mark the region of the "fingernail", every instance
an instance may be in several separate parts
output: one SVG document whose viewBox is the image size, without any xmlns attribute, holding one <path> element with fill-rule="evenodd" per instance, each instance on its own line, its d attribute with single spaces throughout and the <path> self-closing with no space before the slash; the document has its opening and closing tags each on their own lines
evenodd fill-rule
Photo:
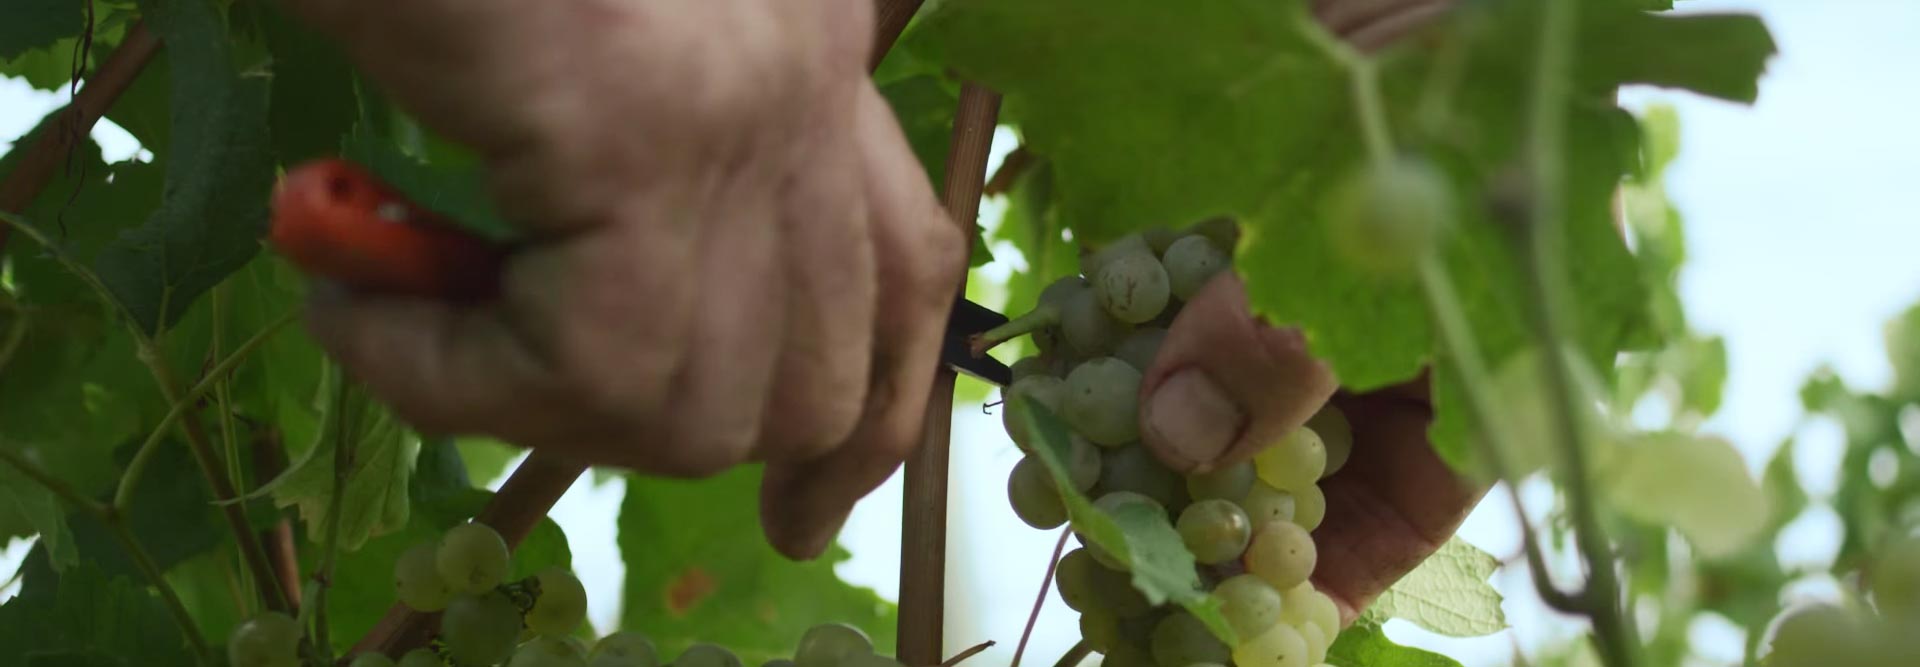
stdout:
<svg viewBox="0 0 1920 667">
<path fill-rule="evenodd" d="M 1244 414 L 1218 385 L 1198 369 L 1187 369 L 1172 375 L 1156 389 L 1147 402 L 1145 426 L 1152 431 L 1164 456 L 1181 460 L 1168 462 L 1200 471 L 1211 466 L 1231 445 L 1245 418 Z"/>
</svg>

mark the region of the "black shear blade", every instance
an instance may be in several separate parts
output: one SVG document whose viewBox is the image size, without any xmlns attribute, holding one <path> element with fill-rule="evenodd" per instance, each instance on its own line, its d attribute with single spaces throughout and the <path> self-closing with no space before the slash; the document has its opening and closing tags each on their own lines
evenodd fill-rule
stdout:
<svg viewBox="0 0 1920 667">
<path fill-rule="evenodd" d="M 968 339 L 973 335 L 987 331 L 1008 322 L 1006 316 L 961 297 L 956 302 L 951 312 L 943 344 L 941 362 L 954 370 L 1002 387 L 1012 384 L 1012 372 L 1008 366 L 987 355 L 975 356 L 971 353 Z"/>
</svg>

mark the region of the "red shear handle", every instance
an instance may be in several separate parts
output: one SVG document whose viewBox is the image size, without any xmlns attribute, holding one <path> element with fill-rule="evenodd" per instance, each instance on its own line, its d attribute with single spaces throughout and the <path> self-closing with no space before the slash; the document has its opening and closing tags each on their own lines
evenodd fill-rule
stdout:
<svg viewBox="0 0 1920 667">
<path fill-rule="evenodd" d="M 335 282 L 355 291 L 465 301 L 489 299 L 498 296 L 505 247 L 450 224 L 437 214 L 410 201 L 369 172 L 346 161 L 329 159 L 307 163 L 290 171 L 274 192 L 270 240 L 275 249 L 306 273 Z"/>
</svg>

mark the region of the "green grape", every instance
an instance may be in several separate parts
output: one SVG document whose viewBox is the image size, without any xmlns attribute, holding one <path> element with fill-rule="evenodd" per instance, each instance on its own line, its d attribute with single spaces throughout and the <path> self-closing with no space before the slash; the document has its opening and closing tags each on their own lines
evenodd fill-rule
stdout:
<svg viewBox="0 0 1920 667">
<path fill-rule="evenodd" d="M 1152 227 L 1141 231 L 1140 234 L 1143 240 L 1154 255 L 1162 256 L 1173 243 L 1184 237 L 1181 232 L 1165 227 Z"/>
<path fill-rule="evenodd" d="M 1123 254 L 1104 264 L 1094 276 L 1094 293 L 1101 307 L 1110 315 L 1119 321 L 1131 324 L 1140 324 L 1154 319 L 1168 303 L 1171 296 L 1168 273 L 1149 249 L 1143 247 L 1136 251 Z"/>
<path fill-rule="evenodd" d="M 1254 535 L 1244 555 L 1244 562 L 1249 572 L 1263 579 L 1278 589 L 1287 589 L 1306 581 L 1315 567 L 1317 556 L 1316 548 L 1308 532 L 1299 526 L 1289 522 L 1270 522 L 1261 526 Z"/>
<path fill-rule="evenodd" d="M 1295 628 L 1301 635 L 1307 647 L 1307 662 L 1316 664 L 1325 660 L 1330 643 L 1326 633 L 1318 624 L 1308 623 Z"/>
<path fill-rule="evenodd" d="M 1214 588 L 1211 595 L 1222 602 L 1221 612 L 1238 637 L 1249 638 L 1257 636 L 1279 621 L 1282 611 L 1283 597 L 1280 592 L 1257 576 L 1249 574 L 1240 574 L 1225 580 Z"/>
<path fill-rule="evenodd" d="M 434 652 L 425 648 L 416 648 L 404 654 L 395 667 L 443 667 L 444 663 Z"/>
<path fill-rule="evenodd" d="M 1256 455 L 1254 460 L 1256 472 L 1261 480 L 1278 489 L 1292 491 L 1311 485 L 1318 481 L 1326 469 L 1327 461 L 1326 449 L 1319 435 L 1309 428 L 1301 427 L 1295 429 L 1280 442 L 1263 450 Z"/>
<path fill-rule="evenodd" d="M 1256 482 L 1239 503 L 1248 515 L 1251 523 L 1257 527 L 1273 521 L 1293 521 L 1298 512 L 1298 501 L 1292 493 L 1276 489 L 1262 482 Z"/>
<path fill-rule="evenodd" d="M 901 663 L 893 658 L 872 653 L 851 655 L 841 663 L 842 667 L 904 667 Z"/>
<path fill-rule="evenodd" d="M 1109 356 L 1084 362 L 1069 374 L 1065 393 L 1061 401 L 1060 416 L 1077 431 L 1095 443 L 1110 446 L 1131 442 L 1138 439 L 1138 396 L 1142 375 L 1125 362 Z"/>
<path fill-rule="evenodd" d="M 227 647 L 229 662 L 232 667 L 297 667 L 301 666 L 300 645 L 303 634 L 301 626 L 290 616 L 277 612 L 263 612 L 243 622 L 232 631 Z"/>
<path fill-rule="evenodd" d="M 1898 540 L 1881 554 L 1871 574 L 1871 588 L 1875 604 L 1885 614 L 1902 617 L 1920 617 L 1920 536 L 1909 535 Z"/>
<path fill-rule="evenodd" d="M 1018 517 L 1032 527 L 1044 530 L 1058 527 L 1066 523 L 1068 515 L 1062 500 L 1043 465 L 1031 458 L 1024 458 L 1014 466 L 1009 476 L 1007 490 L 1010 504 Z"/>
<path fill-rule="evenodd" d="M 1106 452 L 1102 459 L 1102 470 L 1096 492 L 1103 494 L 1130 492 L 1148 497 L 1164 508 L 1179 508 L 1187 502 L 1186 485 L 1181 477 L 1166 467 L 1143 446 L 1135 444 Z"/>
<path fill-rule="evenodd" d="M 585 667 L 587 663 L 582 655 L 574 646 L 559 638 L 549 637 L 540 637 L 521 645 L 515 652 L 506 667 Z"/>
<path fill-rule="evenodd" d="M 436 563 L 442 578 L 457 592 L 476 594 L 485 592 L 499 585 L 508 572 L 510 556 L 509 550 L 502 537 L 489 526 L 479 523 L 466 523 L 454 527 L 442 536 L 436 554 Z"/>
<path fill-rule="evenodd" d="M 1349 460 L 1354 442 L 1351 424 L 1339 408 L 1331 404 L 1326 404 L 1312 417 L 1306 422 L 1306 426 L 1320 436 L 1326 451 L 1326 463 L 1323 477 L 1332 475 L 1342 468 Z"/>
<path fill-rule="evenodd" d="M 587 610 L 587 597 L 582 583 L 569 569 L 555 566 L 544 570 L 537 575 L 540 594 L 526 615 L 526 625 L 536 633 L 553 636 L 564 636 L 573 632 L 585 618 Z"/>
<path fill-rule="evenodd" d="M 1150 367 L 1167 334 L 1167 329 L 1163 327 L 1144 327 L 1136 329 L 1117 345 L 1114 356 L 1124 361 L 1137 370 L 1144 374 Z"/>
<path fill-rule="evenodd" d="M 1188 476 L 1185 484 L 1192 500 L 1222 499 L 1239 503 L 1252 489 L 1257 478 L 1252 462 L 1244 462 Z"/>
<path fill-rule="evenodd" d="M 1865 665 L 1870 654 L 1869 637 L 1861 619 L 1852 611 L 1838 606 L 1821 604 L 1790 611 L 1779 622 L 1773 633 L 1770 652 L 1765 663 L 1771 667 L 1825 667 L 1829 665 Z"/>
<path fill-rule="evenodd" d="M 1208 238 L 1198 235 L 1191 235 L 1182 238 L 1168 247 L 1162 258 L 1172 293 L 1181 300 L 1190 300 L 1194 294 L 1212 278 L 1231 265 L 1231 258 Z"/>
<path fill-rule="evenodd" d="M 1097 358 L 1110 354 L 1132 329 L 1131 325 L 1115 318 L 1101 306 L 1093 288 L 1089 287 L 1072 295 L 1061 308 L 1059 317 L 1062 336 L 1071 352 L 1085 359 Z"/>
<path fill-rule="evenodd" d="M 1300 628 L 1310 624 L 1319 627 L 1328 637 L 1337 637 L 1340 628 L 1338 605 L 1330 597 L 1316 589 L 1311 582 L 1303 582 L 1282 593 L 1282 610 L 1280 622 Z"/>
<path fill-rule="evenodd" d="M 1127 508 L 1140 507 L 1149 508 L 1163 516 L 1167 514 L 1165 507 L 1154 499 L 1141 493 L 1125 491 L 1113 491 L 1101 495 L 1094 503 L 1095 507 L 1111 515 L 1116 515 Z"/>
<path fill-rule="evenodd" d="M 1158 623 L 1151 634 L 1150 651 L 1159 667 L 1185 667 L 1192 663 L 1225 662 L 1230 656 L 1229 648 L 1215 638 L 1203 623 L 1185 611 L 1177 611 L 1167 616 Z"/>
<path fill-rule="evenodd" d="M 1295 628 L 1284 623 L 1277 623 L 1261 634 L 1246 640 L 1232 650 L 1232 657 L 1237 667 L 1303 667 L 1307 665 L 1307 647 L 1304 639 Z"/>
<path fill-rule="evenodd" d="M 396 667 L 395 661 L 383 654 L 379 653 L 363 653 L 356 656 L 348 667 Z"/>
<path fill-rule="evenodd" d="M 1234 219 L 1227 217 L 1215 217 L 1196 223 L 1187 229 L 1186 233 L 1204 236 L 1213 242 L 1217 247 L 1230 252 L 1236 247 L 1240 234 L 1239 226 Z"/>
<path fill-rule="evenodd" d="M 672 667 L 743 667 L 742 661 L 732 652 L 716 645 L 704 643 L 698 643 L 691 646 L 681 653 L 672 663 Z"/>
<path fill-rule="evenodd" d="M 457 597 L 450 602 L 441 616 L 441 636 L 446 644 L 447 652 L 457 663 L 466 664 L 491 665 L 504 661 L 512 653 L 522 630 L 521 613 L 506 596 L 495 590 L 479 595 L 464 595 Z"/>
<path fill-rule="evenodd" d="M 640 633 L 631 631 L 619 631 L 603 637 L 594 644 L 588 655 L 591 667 L 658 667 L 660 663 L 655 646 L 650 640 Z"/>
<path fill-rule="evenodd" d="M 1070 438 L 1068 456 L 1066 462 L 1068 477 L 1077 492 L 1087 493 L 1099 482 L 1102 471 L 1102 456 L 1098 446 L 1074 432 Z"/>
<path fill-rule="evenodd" d="M 1078 622 L 1082 637 L 1090 649 L 1103 653 L 1116 644 L 1123 641 L 1118 617 L 1111 611 L 1098 608 L 1093 608 L 1082 612 Z"/>
<path fill-rule="evenodd" d="M 1017 399 L 1031 400 L 1057 415 L 1066 389 L 1065 381 L 1049 375 L 1037 375 L 1016 380 L 1006 391 L 1001 413 L 1004 429 L 1021 451 L 1030 452 L 1034 443 L 1034 435 L 1029 432 L 1025 404 Z"/>
<path fill-rule="evenodd" d="M 1108 651 L 1104 653 L 1101 663 L 1101 667 L 1156 667 L 1157 663 L 1149 651 L 1133 641 L 1123 641 L 1110 647 Z"/>
<path fill-rule="evenodd" d="M 1039 356 L 1029 356 L 1018 360 L 1009 366 L 1014 382 L 1026 377 L 1050 375 L 1051 365 L 1043 358 Z"/>
<path fill-rule="evenodd" d="M 1215 499 L 1195 502 L 1182 512 L 1176 526 L 1185 544 L 1199 562 L 1205 564 L 1217 564 L 1231 561 L 1241 555 L 1249 543 L 1252 529 L 1247 515 L 1242 509 L 1230 501 Z"/>
<path fill-rule="evenodd" d="M 1295 515 L 1294 522 L 1310 532 L 1317 529 L 1324 520 L 1326 512 L 1326 501 L 1322 489 L 1316 485 L 1307 485 L 1294 492 L 1295 508 Z"/>
<path fill-rule="evenodd" d="M 1082 275 L 1089 277 L 1097 276 L 1106 265 L 1113 261 L 1136 253 L 1155 254 L 1143 234 L 1133 233 L 1119 238 L 1100 247 L 1092 252 L 1083 252 L 1079 262 Z"/>
<path fill-rule="evenodd" d="M 812 626 L 802 636 L 795 652 L 794 659 L 796 667 L 837 667 L 844 661 L 853 656 L 872 653 L 874 649 L 870 638 L 857 628 L 843 624 L 831 623 Z M 676 663 L 674 667 L 685 667 Z"/>
<path fill-rule="evenodd" d="M 1056 590 L 1064 602 L 1072 609 L 1085 613 L 1100 608 L 1103 582 L 1102 572 L 1113 572 L 1096 562 L 1089 551 L 1083 548 L 1074 550 L 1063 556 L 1056 566 L 1055 579 Z"/>
<path fill-rule="evenodd" d="M 1400 276 L 1410 274 L 1418 263 L 1433 252 L 1455 206 L 1446 176 L 1423 160 L 1402 157 L 1385 163 L 1367 163 L 1329 191 L 1324 217 L 1332 226 L 1329 235 L 1336 251 L 1357 268 L 1383 275 Z"/>
<path fill-rule="evenodd" d="M 408 549 L 396 559 L 394 569 L 396 597 L 403 604 L 414 611 L 433 612 L 442 610 L 457 593 L 440 573 L 437 561 L 437 544 L 433 542 L 423 542 Z"/>
</svg>

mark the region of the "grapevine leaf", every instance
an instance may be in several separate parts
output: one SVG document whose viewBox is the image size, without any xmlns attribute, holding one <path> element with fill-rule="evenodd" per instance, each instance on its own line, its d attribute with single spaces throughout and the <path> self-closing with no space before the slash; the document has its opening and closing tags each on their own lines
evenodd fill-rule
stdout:
<svg viewBox="0 0 1920 667">
<path fill-rule="evenodd" d="M 751 665 L 773 658 L 788 658 L 805 629 L 824 622 L 849 623 L 871 635 L 880 654 L 892 654 L 897 611 L 869 589 L 854 587 L 840 580 L 833 569 L 850 555 L 838 546 L 814 561 L 793 562 L 777 554 L 762 536 L 755 502 L 739 502 L 757 496 L 761 475 L 759 468 L 744 467 L 698 482 L 629 475 L 619 520 L 618 542 L 627 569 L 621 627 L 642 631 L 658 642 L 663 655 L 676 655 L 694 642 L 712 642 L 734 650 Z"/>
<path fill-rule="evenodd" d="M 244 77 L 235 69 L 222 15 L 210 0 L 142 0 L 143 16 L 169 47 L 172 81 L 172 151 L 168 158 L 165 196 L 150 218 L 108 247 L 95 262 L 96 272 L 134 316 L 136 325 L 150 332 L 169 326 L 204 292 L 244 264 L 258 249 L 257 239 L 265 226 L 267 198 L 275 180 L 268 135 L 266 81 Z"/>
<path fill-rule="evenodd" d="M 1071 447 L 1068 427 L 1044 406 L 1025 397 L 1016 397 L 1028 418 L 1027 428 L 1038 437 L 1032 452 L 1048 470 L 1068 511 L 1073 530 L 1120 561 L 1131 572 L 1133 586 L 1155 605 L 1171 602 L 1180 605 L 1209 627 L 1222 642 L 1232 647 L 1239 641 L 1222 614 L 1220 602 L 1203 591 L 1193 556 L 1165 512 L 1140 504 L 1124 504 L 1116 514 L 1103 511 L 1072 487 L 1065 462 Z"/>
<path fill-rule="evenodd" d="M 1768 497 L 1750 476 L 1738 451 L 1722 439 L 1677 433 L 1659 433 L 1644 436 L 1608 452 L 1606 473 L 1596 477 L 1603 481 L 1608 500 L 1623 513 L 1648 524 L 1674 526 L 1703 555 L 1712 559 L 1736 554 L 1766 528 L 1769 518 Z"/>
<path fill-rule="evenodd" d="M 166 49 L 160 49 L 125 92 L 120 95 L 106 114 L 107 119 L 127 130 L 145 149 L 155 153 L 155 161 L 164 161 L 170 152 L 171 113 L 170 102 L 173 87 L 171 69 L 171 61 Z M 144 210 L 152 210 L 151 204 Z"/>
<path fill-rule="evenodd" d="M 7 20 L 0 23 L 0 60 L 11 60 L 33 49 L 49 46 L 60 40 L 77 35 L 86 23 L 82 3 L 69 0 L 17 0 L 8 4 L 6 10 Z"/>
<path fill-rule="evenodd" d="M 1503 599 L 1487 580 L 1500 565 L 1493 556 L 1455 537 L 1379 597 L 1367 612 L 1379 618 L 1402 618 L 1441 635 L 1457 637 L 1476 637 L 1498 632 L 1507 626 L 1500 604 Z"/>
<path fill-rule="evenodd" d="M 210 504 L 212 499 L 186 444 L 175 440 L 160 442 L 124 510 L 123 522 L 146 547 L 156 567 L 164 571 L 183 561 L 216 548 L 227 536 L 227 526 Z M 73 512 L 68 517 L 76 543 L 91 565 L 109 577 L 124 577 L 137 580 L 141 573 L 110 528 L 95 516 L 84 512 Z M 137 439 L 115 452 L 117 458 L 123 461 L 131 458 L 138 445 Z M 101 501 L 111 500 L 109 496 L 102 494 Z"/>
<path fill-rule="evenodd" d="M 1461 667 L 1459 662 L 1442 655 L 1398 644 L 1389 639 L 1378 624 L 1362 621 L 1340 633 L 1328 650 L 1325 663 L 1334 667 Z"/>
<path fill-rule="evenodd" d="M 447 217 L 451 222 L 488 236 L 498 238 L 512 233 L 513 227 L 498 214 L 488 198 L 484 177 L 479 164 L 448 160 L 436 160 L 430 163 L 400 150 L 392 139 L 379 134 L 363 121 L 347 138 L 343 157 L 369 169 L 384 182 L 399 190 L 410 200 Z"/>
<path fill-rule="evenodd" d="M 25 665 L 37 655 L 70 652 L 91 652 L 130 665 L 191 665 L 176 623 L 168 616 L 159 599 L 123 577 L 110 577 L 85 560 L 62 575 L 56 586 L 27 589 L 0 607 L 0 664 Z"/>
<path fill-rule="evenodd" d="M 273 74 L 270 113 L 273 148 L 281 163 L 289 165 L 311 158 L 337 154 L 344 138 L 358 117 L 354 72 L 350 63 L 334 44 L 307 26 L 291 19 L 273 3 L 257 5 L 273 61 Z"/>
<path fill-rule="evenodd" d="M 1298 128 L 1339 126 L 1334 113 L 1344 110 L 1345 79 L 1318 41 L 1325 36 L 1299 0 L 1236 0 L 1193 5 L 1142 0 L 1031 3 L 1012 0 L 944 3 L 926 22 L 930 51 L 968 78 L 984 82 L 1006 95 L 1007 106 L 1019 109 L 1028 148 L 1055 161 L 1062 211 L 1079 237 L 1098 242 L 1148 225 L 1178 225 L 1222 214 L 1250 212 L 1317 151 L 1319 132 L 1301 132 Z"/>
<path fill-rule="evenodd" d="M 526 453 L 524 449 L 499 441 L 482 438 L 461 438 L 456 443 L 465 466 L 468 478 L 482 484 L 499 477 L 515 459 Z"/>
<path fill-rule="evenodd" d="M 943 183 L 947 158 L 951 145 L 951 134 L 955 110 L 958 100 L 957 94 L 938 77 L 928 75 L 914 77 L 886 84 L 879 90 L 891 106 L 914 153 L 921 163 L 931 183 L 937 185 Z"/>
<path fill-rule="evenodd" d="M 57 498 L 49 491 L 21 475 L 9 466 L 0 466 L 0 527 L 15 535 L 38 534 L 39 544 L 45 548 L 52 567 L 57 570 L 64 569 L 79 562 L 78 553 L 64 516 L 64 509 Z"/>
<path fill-rule="evenodd" d="M 338 539 L 342 549 L 355 550 L 368 539 L 406 525 L 409 508 L 407 483 L 421 445 L 408 428 L 358 385 L 348 387 L 321 425 L 320 436 L 306 457 L 269 485 L 277 506 L 298 506 L 312 541 L 320 541 L 328 521 L 335 477 L 336 453 L 341 446 L 352 447 L 351 464 L 338 508 L 341 513 Z"/>
<path fill-rule="evenodd" d="M 1684 89 L 1730 101 L 1750 103 L 1758 99 L 1758 80 L 1777 47 L 1767 27 L 1757 15 L 1702 15 L 1666 16 L 1636 12 L 1611 12 L 1582 23 L 1580 59 L 1584 77 L 1621 84 L 1646 84 Z M 1619 39 L 1630 34 L 1631 40 Z"/>
</svg>

